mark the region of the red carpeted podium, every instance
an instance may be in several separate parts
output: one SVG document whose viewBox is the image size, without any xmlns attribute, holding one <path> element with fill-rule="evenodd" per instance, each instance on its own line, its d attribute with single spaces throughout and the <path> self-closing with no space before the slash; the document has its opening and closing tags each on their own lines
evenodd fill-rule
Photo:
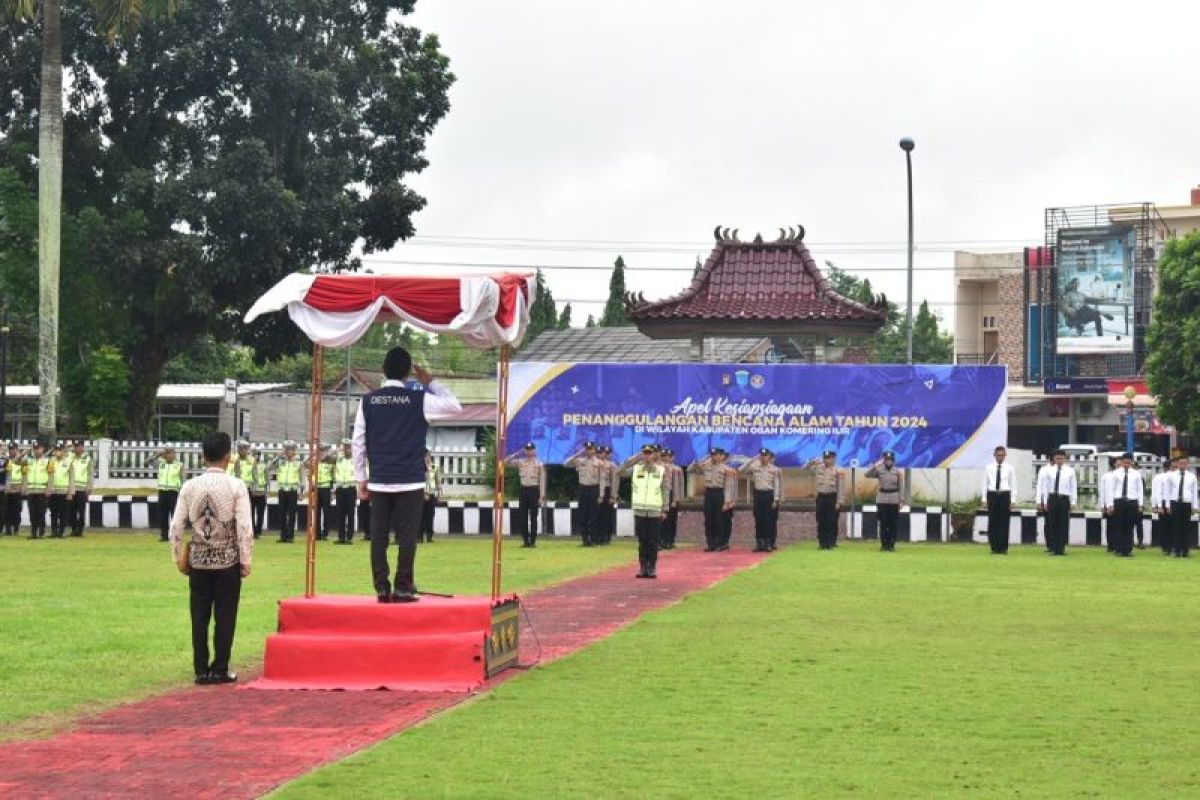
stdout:
<svg viewBox="0 0 1200 800">
<path fill-rule="evenodd" d="M 263 677 L 248 686 L 258 689 L 364 690 L 378 689 L 465 692 L 478 688 L 486 678 L 516 663 L 519 649 L 519 601 L 516 595 L 508 595 L 494 602 L 485 597 L 441 597 L 422 595 L 420 602 L 403 604 L 380 604 L 371 596 L 320 595 L 309 598 L 300 597 L 280 600 L 278 632 L 267 638 Z"/>
</svg>

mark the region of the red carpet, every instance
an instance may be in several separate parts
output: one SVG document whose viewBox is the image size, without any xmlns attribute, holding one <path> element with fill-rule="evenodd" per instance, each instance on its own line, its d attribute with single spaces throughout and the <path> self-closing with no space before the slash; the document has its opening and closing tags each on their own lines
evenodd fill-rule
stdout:
<svg viewBox="0 0 1200 800">
<path fill-rule="evenodd" d="M 13 742 L 0 746 L 0 798 L 254 798 L 289 780 L 396 733 L 472 696 L 463 693 L 238 691 L 230 687 L 191 687 L 80 720 L 75 729 L 45 740 Z M 659 581 L 634 580 L 635 566 L 628 565 L 538 591 L 523 599 L 541 644 L 542 662 L 567 655 L 631 622 L 643 613 L 661 608 L 759 562 L 761 555 L 743 551 L 710 554 L 677 550 L 661 558 Z M 533 636 L 522 632 L 522 664 L 535 658 Z M 521 673 L 511 669 L 484 683 L 484 690 Z"/>
<path fill-rule="evenodd" d="M 419 603 L 381 604 L 372 596 L 320 595 L 310 599 L 299 597 L 280 601 L 278 633 L 267 637 L 262 678 L 250 684 L 250 688 L 269 689 L 370 690 L 384 688 L 394 690 L 467 692 L 479 688 L 485 679 L 484 642 L 490 631 L 492 606 L 489 597 L 423 597 Z"/>
</svg>

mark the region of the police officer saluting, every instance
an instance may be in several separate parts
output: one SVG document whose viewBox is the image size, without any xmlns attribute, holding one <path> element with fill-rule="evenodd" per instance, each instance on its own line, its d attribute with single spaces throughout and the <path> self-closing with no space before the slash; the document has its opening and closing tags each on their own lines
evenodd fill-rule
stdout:
<svg viewBox="0 0 1200 800">
<path fill-rule="evenodd" d="M 756 544 L 753 552 L 768 552 L 776 549 L 778 511 L 783 495 L 782 472 L 774 462 L 774 455 L 768 448 L 762 448 L 756 457 L 746 462 L 738 471 L 739 475 L 748 473 L 752 481 Z"/>
<path fill-rule="evenodd" d="M 605 468 L 596 453 L 596 447 L 593 442 L 587 441 L 582 449 L 564 461 L 564 466 L 575 469 L 578 475 L 579 497 L 579 512 L 582 535 L 582 545 L 589 548 L 598 542 L 597 528 L 601 470 Z"/>
<path fill-rule="evenodd" d="M 326 540 L 333 512 L 332 497 L 334 455 L 332 446 L 320 445 L 320 458 L 315 475 L 310 474 L 309 479 L 316 481 L 318 505 L 317 509 L 309 509 L 309 513 L 317 513 L 317 540 Z"/>
<path fill-rule="evenodd" d="M 675 452 L 669 448 L 661 449 L 660 462 L 667 472 L 668 480 L 668 510 L 660 529 L 660 549 L 670 550 L 675 548 L 679 510 L 680 504 L 685 494 L 683 469 L 674 463 Z"/>
<path fill-rule="evenodd" d="M 619 498 L 620 478 L 620 466 L 612 461 L 612 447 L 606 445 L 598 448 L 597 453 L 601 465 L 600 474 L 600 502 L 598 508 L 598 520 L 599 544 L 610 544 L 616 528 L 616 509 Z"/>
<path fill-rule="evenodd" d="M 669 496 L 667 488 L 669 480 L 666 469 L 659 462 L 659 448 L 652 444 L 642 446 L 640 455 L 631 457 L 620 470 L 620 475 L 631 477 L 631 504 L 634 516 L 635 532 L 639 542 L 639 556 L 640 570 L 636 578 L 655 579 L 661 522 L 666 514 Z"/>
<path fill-rule="evenodd" d="M 1053 455 L 1053 463 L 1045 465 L 1039 470 L 1037 482 L 1037 501 L 1039 509 L 1046 515 L 1045 528 L 1045 537 L 1048 552 L 1052 555 L 1065 555 L 1065 548 L 1068 542 L 1070 511 L 1077 503 L 1077 481 L 1073 468 L 1065 464 L 1065 452 L 1059 448 Z"/>
<path fill-rule="evenodd" d="M 544 502 L 546 487 L 546 474 L 544 466 L 537 456 L 536 446 L 533 442 L 525 443 L 522 453 L 510 455 L 505 461 L 517 466 L 520 488 L 518 526 L 523 537 L 523 547 L 531 548 L 536 546 L 540 510 Z"/>
<path fill-rule="evenodd" d="M 93 469 L 91 456 L 87 454 L 82 440 L 75 440 L 70 469 L 71 482 L 68 494 L 68 517 L 72 537 L 82 537 L 86 522 L 87 502 L 93 486 Z"/>
<path fill-rule="evenodd" d="M 19 449 L 13 441 L 7 444 L 7 456 L 0 455 L 0 481 L 3 485 L 0 489 L 0 529 L 4 535 L 15 535 L 19 526 L 20 517 L 22 470 L 19 454 Z M 14 523 L 14 506 L 16 510 Z"/>
<path fill-rule="evenodd" d="M 878 485 L 876 501 L 881 541 L 881 551 L 894 552 L 895 548 L 900 503 L 903 492 L 903 474 L 895 465 L 895 453 L 889 450 L 884 452 L 882 460 L 867 470 L 864 477 L 878 479 Z"/>
<path fill-rule="evenodd" d="M 988 512 L 988 538 L 992 554 L 1006 554 L 1009 546 L 1009 522 L 1012 494 L 1015 483 L 1015 473 L 1011 465 L 1005 463 L 1006 457 L 1006 448 L 998 445 L 994 450 L 994 463 L 985 467 L 981 497 L 983 508 Z"/>
<path fill-rule="evenodd" d="M 158 510 L 160 526 L 160 541 L 164 542 L 168 541 L 169 528 L 176 508 L 179 492 L 183 482 L 182 465 L 176 461 L 176 454 L 173 447 L 165 447 L 158 457 L 157 485 L 158 495 Z"/>
<path fill-rule="evenodd" d="M 815 459 L 806 465 L 814 471 L 815 511 L 819 549 L 827 550 L 837 547 L 838 521 L 841 505 L 841 471 L 836 465 L 836 453 L 832 450 L 825 450 L 819 460 Z"/>
<path fill-rule="evenodd" d="M 702 476 L 705 489 L 704 496 L 704 518 L 706 545 L 705 552 L 728 551 L 732 527 L 732 520 L 737 491 L 737 472 L 726 463 L 727 454 L 722 448 L 713 447 L 706 458 L 689 466 L 688 471 Z"/>
<path fill-rule="evenodd" d="M 38 439 L 34 445 L 32 454 L 25 459 L 23 488 L 27 502 L 31 528 L 31 539 L 45 538 L 46 513 L 50 486 L 50 459 L 46 454 L 47 442 L 43 439 Z"/>
<path fill-rule="evenodd" d="M 280 517 L 280 526 L 279 543 L 292 543 L 294 539 L 298 502 L 298 498 L 303 490 L 303 468 L 297 457 L 297 444 L 290 439 L 283 442 L 283 454 L 276 466 L 276 479 L 278 490 L 278 502 Z"/>
</svg>

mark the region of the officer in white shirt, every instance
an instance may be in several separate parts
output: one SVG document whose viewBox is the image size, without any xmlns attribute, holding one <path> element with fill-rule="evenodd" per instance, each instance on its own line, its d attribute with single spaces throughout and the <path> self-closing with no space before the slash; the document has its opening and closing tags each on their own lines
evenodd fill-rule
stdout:
<svg viewBox="0 0 1200 800">
<path fill-rule="evenodd" d="M 988 514 L 988 539 L 992 554 L 1006 554 L 1009 546 L 1009 523 L 1012 495 L 1015 484 L 1015 473 L 1013 467 L 1005 462 L 1007 449 L 1003 446 L 997 446 L 994 450 L 994 463 L 985 467 L 981 495 L 982 503 Z"/>
<path fill-rule="evenodd" d="M 1170 556 L 1172 552 L 1170 536 L 1169 503 L 1165 500 L 1166 496 L 1162 489 L 1163 485 L 1175 463 L 1173 459 L 1168 458 L 1163 461 L 1162 470 L 1152 479 L 1151 492 L 1151 504 L 1153 516 L 1151 534 L 1153 542 L 1158 543 L 1164 556 Z"/>
<path fill-rule="evenodd" d="M 1070 512 L 1077 504 L 1077 480 L 1073 468 L 1065 464 L 1066 456 L 1061 448 L 1053 453 L 1053 463 L 1043 466 L 1039 471 L 1036 494 L 1039 510 L 1045 514 L 1045 537 L 1048 553 L 1059 556 L 1065 555 L 1065 548 L 1068 542 Z"/>
<path fill-rule="evenodd" d="M 1175 462 L 1176 469 L 1169 472 L 1162 485 L 1163 501 L 1169 504 L 1169 536 L 1172 556 L 1184 558 L 1189 557 L 1192 513 L 1198 504 L 1196 475 L 1188 467 L 1188 458 L 1179 456 Z"/>
<path fill-rule="evenodd" d="M 1140 512 L 1140 504 L 1144 494 L 1141 471 L 1132 467 L 1133 455 L 1127 452 L 1121 456 L 1117 470 L 1105 477 L 1108 481 L 1108 494 L 1105 509 L 1111 520 L 1109 528 L 1113 554 L 1122 557 L 1132 557 L 1133 530 L 1137 523 Z"/>
</svg>

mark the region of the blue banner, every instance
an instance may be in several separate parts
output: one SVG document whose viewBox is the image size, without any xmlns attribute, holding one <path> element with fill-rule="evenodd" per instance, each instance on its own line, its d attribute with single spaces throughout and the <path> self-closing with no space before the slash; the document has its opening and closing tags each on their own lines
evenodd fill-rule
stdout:
<svg viewBox="0 0 1200 800">
<path fill-rule="evenodd" d="M 541 458 L 548 463 L 561 463 L 588 441 L 611 445 L 618 460 L 628 457 L 646 443 L 657 443 L 675 450 L 677 463 L 686 464 L 705 456 L 711 446 L 721 447 L 731 453 L 752 456 L 763 446 L 773 450 L 781 467 L 803 465 L 827 449 L 836 451 L 839 465 L 875 463 L 885 450 L 893 450 L 901 467 L 980 467 L 991 462 L 992 448 L 1007 441 L 1006 367 L 856 365 L 587 364 L 516 362 L 510 367 L 506 456 L 520 450 L 527 441 L 536 444 Z"/>
</svg>

